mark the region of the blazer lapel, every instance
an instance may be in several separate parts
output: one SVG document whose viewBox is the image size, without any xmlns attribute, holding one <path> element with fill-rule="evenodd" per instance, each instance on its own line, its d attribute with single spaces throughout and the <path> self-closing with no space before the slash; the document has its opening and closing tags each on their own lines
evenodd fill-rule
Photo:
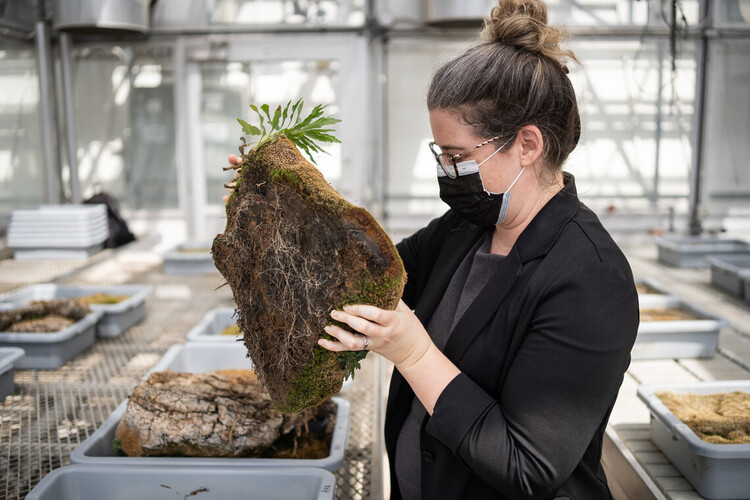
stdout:
<svg viewBox="0 0 750 500">
<path fill-rule="evenodd" d="M 415 308 L 415 314 L 425 326 L 426 325 L 440 301 L 456 270 L 467 253 L 483 233 L 485 229 L 477 227 L 457 228 L 450 232 L 433 268 L 433 271 Z"/>
<path fill-rule="evenodd" d="M 449 337 L 443 353 L 450 359 L 457 362 L 488 322 L 496 313 L 500 305 L 514 285 L 521 273 L 522 263 L 516 246 L 514 246 L 508 255 L 502 261 L 485 287 L 459 320 Z"/>
</svg>

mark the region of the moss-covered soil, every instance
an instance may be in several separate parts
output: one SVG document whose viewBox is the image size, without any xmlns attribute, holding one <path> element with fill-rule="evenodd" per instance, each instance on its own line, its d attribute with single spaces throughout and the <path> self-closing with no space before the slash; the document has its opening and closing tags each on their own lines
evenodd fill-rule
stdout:
<svg viewBox="0 0 750 500">
<path fill-rule="evenodd" d="M 275 406 L 282 412 L 293 413 L 316 405 L 340 390 L 345 374 L 345 367 L 351 368 L 358 363 L 352 353 L 334 353 L 320 348 L 317 343 L 330 319 L 330 311 L 349 303 L 367 303 L 394 310 L 402 293 L 405 280 L 403 265 L 388 235 L 367 211 L 346 201 L 302 155 L 288 139 L 281 136 L 257 149 L 253 149 L 244 155 L 238 187 L 227 205 L 226 231 L 215 238 L 212 249 L 215 264 L 232 288 L 238 311 L 238 321 L 249 355 L 256 367 L 256 372 L 270 393 Z"/>
</svg>

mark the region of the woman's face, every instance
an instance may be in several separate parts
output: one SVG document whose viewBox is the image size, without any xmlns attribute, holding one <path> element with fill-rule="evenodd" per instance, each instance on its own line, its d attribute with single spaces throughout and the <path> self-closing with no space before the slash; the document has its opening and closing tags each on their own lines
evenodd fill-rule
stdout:
<svg viewBox="0 0 750 500">
<path fill-rule="evenodd" d="M 457 162 L 474 160 L 480 165 L 480 173 L 485 189 L 493 193 L 505 192 L 519 173 L 521 169 L 517 146 L 507 147 L 490 158 L 497 149 L 501 147 L 504 141 L 493 141 L 462 156 Z M 469 125 L 463 124 L 454 112 L 439 109 L 430 111 L 429 118 L 434 140 L 442 152 L 454 155 L 470 149 L 488 139 L 478 136 Z"/>
</svg>

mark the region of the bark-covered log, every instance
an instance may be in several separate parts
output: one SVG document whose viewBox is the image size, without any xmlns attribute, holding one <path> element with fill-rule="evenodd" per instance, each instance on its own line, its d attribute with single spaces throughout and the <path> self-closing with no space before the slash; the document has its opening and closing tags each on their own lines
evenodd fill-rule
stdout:
<svg viewBox="0 0 750 500">
<path fill-rule="evenodd" d="M 198 374 L 166 372 L 157 372 L 136 387 L 129 399 L 126 412 L 115 432 L 123 450 L 128 456 L 172 456 L 239 457 L 256 456 L 271 446 L 281 435 L 293 432 L 304 425 L 310 414 L 284 415 L 273 408 L 269 395 L 251 370 L 225 370 Z"/>
</svg>

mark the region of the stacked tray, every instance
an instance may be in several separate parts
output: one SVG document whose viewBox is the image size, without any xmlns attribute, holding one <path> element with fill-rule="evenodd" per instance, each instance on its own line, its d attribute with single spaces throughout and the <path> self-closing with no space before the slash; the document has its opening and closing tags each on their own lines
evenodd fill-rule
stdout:
<svg viewBox="0 0 750 500">
<path fill-rule="evenodd" d="M 675 294 L 656 281 L 652 279 L 644 277 L 636 277 L 634 280 L 637 288 L 639 300 L 649 300 L 653 297 L 675 296 Z"/>
<path fill-rule="evenodd" d="M 738 240 L 732 240 L 695 236 L 690 237 L 658 237 L 654 239 L 658 249 L 658 261 L 669 266 L 684 268 L 705 268 L 709 266 L 706 256 L 712 256 L 743 253 L 750 253 L 750 246 L 745 242 Z"/>
<path fill-rule="evenodd" d="M 196 470 L 208 467 L 246 468 L 251 467 L 310 467 L 336 471 L 341 467 L 348 438 L 350 423 L 350 402 L 337 396 L 331 399 L 337 407 L 336 420 L 328 456 L 321 459 L 226 458 L 198 457 L 135 457 L 121 456 L 112 449 L 112 445 L 116 429 L 126 410 L 128 400 L 124 400 L 98 429 L 71 453 L 70 461 L 74 464 L 121 466 L 141 465 L 145 466 L 186 467 Z M 174 345 L 144 378 L 148 378 L 151 373 L 165 371 L 197 373 L 229 369 L 252 369 L 253 365 L 243 345 L 192 342 L 184 345 Z"/>
<path fill-rule="evenodd" d="M 691 303 L 674 296 L 660 296 L 655 295 L 648 297 L 639 297 L 639 303 L 641 311 L 652 309 L 677 309 L 690 315 L 695 319 L 649 321 L 641 320 L 635 344 L 631 352 L 632 359 L 665 359 L 688 358 L 705 358 L 714 356 L 720 330 L 729 325 L 728 321 L 710 313 Z"/>
<path fill-rule="evenodd" d="M 0 298 L 0 308 L 15 307 L 21 307 L 34 300 L 70 299 L 98 294 L 102 294 L 126 298 L 114 304 L 89 304 L 90 309 L 102 312 L 102 317 L 96 327 L 96 335 L 101 338 L 110 338 L 117 337 L 127 329 L 142 320 L 145 315 L 145 299 L 151 292 L 151 287 L 143 285 L 82 286 L 47 284 L 38 284 L 29 286 Z"/>
<path fill-rule="evenodd" d="M 163 260 L 163 269 L 165 274 L 172 275 L 191 275 L 208 274 L 217 272 L 211 254 L 212 241 L 188 241 L 179 245 L 165 254 Z"/>
<path fill-rule="evenodd" d="M 24 350 L 20 348 L 10 347 L 5 348 L 0 348 L 0 404 L 6 396 L 13 393 L 14 385 L 14 373 L 15 365 L 24 357 Z"/>
<path fill-rule="evenodd" d="M 299 468 L 274 468 L 252 469 L 204 467 L 199 468 L 118 466 L 114 467 L 91 465 L 70 465 L 55 470 L 45 476 L 29 494 L 26 500 L 130 500 L 134 498 L 153 500 L 194 499 L 228 499 L 253 498 L 268 500 L 330 500 L 334 499 L 335 477 L 329 472 L 321 469 Z"/>
<path fill-rule="evenodd" d="M 672 391 L 678 393 L 690 393 L 702 395 L 740 391 L 750 393 L 750 380 L 735 381 L 649 384 L 640 385 L 637 392 L 639 398 L 646 404 L 651 414 L 650 424 L 652 441 L 703 497 L 714 500 L 747 499 L 750 493 L 750 444 L 713 444 L 702 440 L 685 424 L 678 419 L 655 394 L 664 391 Z"/>
<path fill-rule="evenodd" d="M 43 205 L 33 210 L 16 210 L 11 213 L 7 242 L 8 246 L 14 250 L 14 258 L 21 260 L 46 259 L 84 259 L 101 250 L 109 235 L 106 207 L 103 203 L 89 205 Z"/>
</svg>

